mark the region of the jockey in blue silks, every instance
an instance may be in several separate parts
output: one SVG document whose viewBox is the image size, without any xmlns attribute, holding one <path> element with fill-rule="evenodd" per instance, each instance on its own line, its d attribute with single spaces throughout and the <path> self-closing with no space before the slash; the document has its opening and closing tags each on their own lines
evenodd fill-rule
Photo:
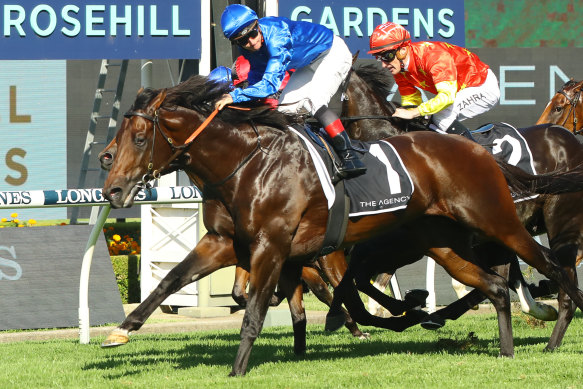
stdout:
<svg viewBox="0 0 583 389">
<path fill-rule="evenodd" d="M 244 89 L 237 88 L 221 97 L 216 103 L 216 108 L 220 109 L 229 104 L 261 99 L 277 93 L 288 69 L 296 69 L 279 98 L 279 110 L 287 113 L 304 114 L 311 114 L 320 122 L 332 140 L 332 144 L 343 161 L 339 170 L 346 178 L 364 173 L 366 168 L 351 145 L 349 138 L 338 116 L 328 107 L 328 103 L 346 77 L 352 65 L 352 56 L 344 41 L 323 25 L 300 21 L 295 21 L 282 17 L 266 17 L 259 19 L 254 11 L 244 5 L 234 4 L 226 7 L 221 18 L 222 29 L 225 37 L 241 48 L 241 54 L 250 62 L 252 70 L 249 74 L 249 86 Z"/>
</svg>

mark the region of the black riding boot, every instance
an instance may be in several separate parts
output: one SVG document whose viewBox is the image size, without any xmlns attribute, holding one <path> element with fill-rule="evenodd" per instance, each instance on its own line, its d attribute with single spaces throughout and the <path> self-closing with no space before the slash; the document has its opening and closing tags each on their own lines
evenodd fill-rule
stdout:
<svg viewBox="0 0 583 389">
<path fill-rule="evenodd" d="M 465 137 L 472 141 L 477 142 L 473 137 L 469 129 L 463 125 L 460 121 L 456 120 L 454 120 L 452 124 L 446 129 L 446 132 L 450 134 L 457 134 Z"/>
<path fill-rule="evenodd" d="M 366 167 L 360 159 L 357 153 L 352 147 L 350 140 L 340 120 L 336 114 L 326 106 L 322 106 L 313 116 L 321 123 L 325 130 L 332 140 L 332 144 L 335 150 L 341 159 L 341 165 L 338 170 L 342 176 L 346 178 L 358 176 L 366 172 Z"/>
<path fill-rule="evenodd" d="M 353 177 L 366 173 L 366 167 L 359 157 L 356 151 L 352 148 L 349 137 L 345 130 L 332 137 L 332 145 L 342 160 L 342 164 L 339 168 L 340 173 L 346 178 Z"/>
</svg>

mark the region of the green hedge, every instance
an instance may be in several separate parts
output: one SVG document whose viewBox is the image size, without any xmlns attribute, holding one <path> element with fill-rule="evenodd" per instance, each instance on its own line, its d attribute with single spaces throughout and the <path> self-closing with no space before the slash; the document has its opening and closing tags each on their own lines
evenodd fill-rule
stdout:
<svg viewBox="0 0 583 389">
<path fill-rule="evenodd" d="M 139 267 L 140 255 L 120 255 L 118 256 L 111 256 L 113 268 L 123 304 L 132 303 L 140 303 L 140 290 Z"/>
</svg>

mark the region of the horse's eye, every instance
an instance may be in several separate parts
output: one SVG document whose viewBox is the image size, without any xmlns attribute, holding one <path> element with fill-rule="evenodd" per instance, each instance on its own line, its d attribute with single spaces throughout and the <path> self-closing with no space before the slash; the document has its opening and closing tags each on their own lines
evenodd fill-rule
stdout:
<svg viewBox="0 0 583 389">
<path fill-rule="evenodd" d="M 556 113 L 560 113 L 563 109 L 563 107 L 561 106 L 556 106 L 555 105 L 554 110 Z"/>
<path fill-rule="evenodd" d="M 143 147 L 146 143 L 146 138 L 142 135 L 137 135 L 134 140 L 135 144 L 140 147 Z"/>
</svg>

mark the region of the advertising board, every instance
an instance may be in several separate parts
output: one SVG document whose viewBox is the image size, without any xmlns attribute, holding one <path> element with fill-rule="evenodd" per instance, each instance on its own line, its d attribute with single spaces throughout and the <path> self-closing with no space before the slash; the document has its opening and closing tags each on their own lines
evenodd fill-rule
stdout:
<svg viewBox="0 0 583 389">
<path fill-rule="evenodd" d="M 0 61 L 0 191 L 45 190 L 43 189 L 67 188 L 67 156 L 66 61 Z M 66 208 L 53 209 L 36 209 L 12 211 L 6 209 L 0 214 L 0 218 L 7 217 L 13 212 L 17 212 L 19 219 L 66 219 Z"/>
<path fill-rule="evenodd" d="M 0 245 L 0 309 L 0 330 L 69 327 L 77 327 L 79 319 L 79 300 L 80 276 L 84 247 L 93 226 L 55 226 L 51 227 L 19 228 L 7 228 L 2 230 Z M 104 236 L 100 235 L 93 256 L 89 286 L 90 325 L 120 322 L 125 318 L 119 290 L 116 281 Z"/>
<path fill-rule="evenodd" d="M 352 52 L 361 51 L 361 58 L 371 57 L 366 54 L 368 50 L 369 38 L 376 26 L 391 20 L 402 25 L 409 30 L 414 41 L 429 40 L 445 41 L 465 47 L 464 7 L 464 0 L 449 0 L 438 2 L 423 0 L 398 0 L 389 2 L 378 0 L 364 0 L 357 3 L 347 0 L 314 0 L 310 1 L 279 1 L 279 16 L 287 17 L 293 20 L 302 20 L 322 24 L 330 29 L 345 40 Z"/>
<path fill-rule="evenodd" d="M 0 19 L 2 31 L 0 38 L 0 59 L 131 59 L 200 58 L 201 50 L 201 0 L 174 0 L 161 2 L 156 0 L 141 0 L 122 3 L 116 0 L 100 0 L 92 2 L 73 0 L 51 0 L 46 2 L 6 2 L 0 5 Z"/>
</svg>

